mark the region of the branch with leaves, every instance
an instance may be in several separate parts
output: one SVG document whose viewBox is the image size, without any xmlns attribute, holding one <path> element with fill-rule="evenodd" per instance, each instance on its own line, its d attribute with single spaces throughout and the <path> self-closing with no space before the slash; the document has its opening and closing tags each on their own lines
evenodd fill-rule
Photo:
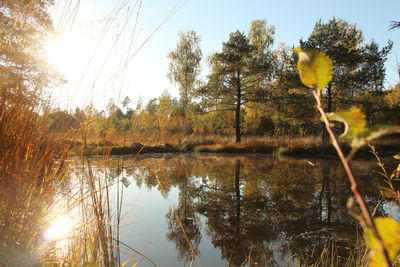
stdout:
<svg viewBox="0 0 400 267">
<path fill-rule="evenodd" d="M 312 49 L 303 51 L 300 47 L 295 49 L 298 55 L 298 60 L 297 67 L 302 83 L 308 87 L 314 89 L 313 94 L 317 103 L 317 108 L 321 115 L 323 121 L 331 139 L 332 144 L 335 148 L 345 170 L 351 185 L 351 189 L 361 209 L 361 215 L 356 216 L 364 230 L 364 235 L 367 245 L 370 250 L 370 266 L 386 266 L 391 267 L 394 260 L 400 250 L 400 226 L 398 222 L 391 218 L 377 218 L 373 219 L 362 194 L 359 189 L 358 182 L 351 168 L 350 161 L 359 148 L 374 139 L 384 135 L 396 132 L 400 132 L 400 127 L 382 127 L 378 129 L 366 129 L 366 123 L 365 116 L 358 107 L 353 107 L 349 110 L 336 113 L 325 113 L 321 100 L 321 92 L 323 88 L 327 87 L 332 78 L 332 60 L 322 52 Z M 330 121 L 339 121 L 345 124 L 345 131 L 341 136 L 352 138 L 352 150 L 346 158 L 332 129 Z"/>
</svg>

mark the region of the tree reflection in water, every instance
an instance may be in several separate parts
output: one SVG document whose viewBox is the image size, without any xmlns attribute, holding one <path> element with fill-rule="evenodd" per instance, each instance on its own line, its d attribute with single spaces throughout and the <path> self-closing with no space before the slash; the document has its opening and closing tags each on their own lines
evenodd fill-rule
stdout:
<svg viewBox="0 0 400 267">
<path fill-rule="evenodd" d="M 208 175 L 208 181 L 204 181 L 200 195 L 199 202 L 196 206 L 199 213 L 207 218 L 207 227 L 206 232 L 211 237 L 213 245 L 217 248 L 221 250 L 223 256 L 231 265 L 236 266 L 245 263 L 266 265 L 271 257 L 272 253 L 268 246 L 269 241 L 276 239 L 276 229 L 269 216 L 271 203 L 267 197 L 259 192 L 256 187 L 255 180 L 244 173 L 244 165 L 241 159 L 219 162 L 219 164 L 224 165 L 226 170 L 217 176 Z M 217 164 L 214 168 L 213 173 L 218 173 L 217 169 L 221 169 L 224 167 Z"/>
<path fill-rule="evenodd" d="M 346 212 L 346 202 L 351 194 L 348 183 L 337 161 L 331 160 L 279 160 L 264 156 L 244 156 L 180 155 L 165 157 L 141 157 L 127 170 L 138 186 L 145 185 L 149 188 L 157 188 L 166 197 L 172 188 L 179 188 L 178 202 L 166 212 L 166 217 L 168 230 L 167 239 L 174 243 L 178 254 L 177 260 L 186 264 L 193 263 L 201 254 L 202 235 L 207 235 L 214 247 L 220 251 L 223 260 L 231 266 L 239 266 L 244 264 L 266 266 L 282 265 L 294 255 L 299 256 L 297 262 L 304 260 L 310 262 L 314 261 L 329 240 L 335 240 L 339 246 L 339 252 L 345 256 L 346 250 L 340 250 L 340 245 L 353 246 L 356 239 L 356 223 Z M 380 180 L 371 170 L 376 166 L 373 162 L 354 162 L 354 168 L 361 181 L 361 188 L 371 207 L 375 207 L 381 199 L 378 188 Z M 382 208 L 378 208 L 378 212 L 383 212 Z"/>
<path fill-rule="evenodd" d="M 197 191 L 193 183 L 194 179 L 188 179 L 191 170 L 190 165 L 185 160 L 174 166 L 174 173 L 176 174 L 174 179 L 179 188 L 179 200 L 178 205 L 175 209 L 170 208 L 166 216 L 168 225 L 167 239 L 175 243 L 178 253 L 178 260 L 187 263 L 191 263 L 195 262 L 197 256 L 199 256 L 199 245 L 201 240 L 200 221 L 198 214 L 196 212 L 196 208 L 194 204 Z"/>
</svg>

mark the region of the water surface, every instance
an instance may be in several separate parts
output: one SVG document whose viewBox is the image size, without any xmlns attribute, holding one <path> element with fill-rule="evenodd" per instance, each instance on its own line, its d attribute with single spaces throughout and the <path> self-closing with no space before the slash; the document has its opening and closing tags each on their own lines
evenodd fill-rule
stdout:
<svg viewBox="0 0 400 267">
<path fill-rule="evenodd" d="M 133 248 L 149 258 L 158 266 L 239 266 L 243 264 L 265 266 L 293 266 L 305 260 L 313 261 L 328 242 L 335 239 L 339 252 L 345 256 L 348 247 L 354 245 L 357 238 L 357 225 L 346 209 L 346 203 L 351 194 L 345 174 L 338 162 L 334 160 L 274 159 L 268 156 L 258 155 L 209 155 L 182 154 L 178 155 L 151 155 L 135 157 L 113 157 L 106 161 L 99 158 L 92 158 L 90 162 L 94 176 L 108 180 L 112 214 L 121 218 L 116 234 L 119 236 L 121 251 L 121 262 L 127 261 L 131 264 L 140 260 L 139 266 L 153 266 L 148 260 L 128 247 Z M 354 169 L 361 182 L 361 189 L 365 196 L 370 208 L 377 207 L 377 213 L 386 213 L 378 187 L 383 185 L 383 178 L 373 171 L 377 170 L 375 162 L 354 162 Z M 78 174 L 81 169 L 76 167 Z"/>
</svg>

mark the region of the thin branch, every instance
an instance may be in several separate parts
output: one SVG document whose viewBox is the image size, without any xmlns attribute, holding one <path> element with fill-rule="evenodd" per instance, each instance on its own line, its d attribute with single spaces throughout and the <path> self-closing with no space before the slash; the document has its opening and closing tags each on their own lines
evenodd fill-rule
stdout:
<svg viewBox="0 0 400 267">
<path fill-rule="evenodd" d="M 350 181 L 351 185 L 351 189 L 357 200 L 360 206 L 363 217 L 365 221 L 366 225 L 372 232 L 378 241 L 378 246 L 384 257 L 387 267 L 392 267 L 392 265 L 388 253 L 383 244 L 382 238 L 380 236 L 378 232 L 374 221 L 368 209 L 365 201 L 362 195 L 359 190 L 357 181 L 346 158 L 330 125 L 330 123 L 322 107 L 320 96 L 320 91 L 319 90 L 312 92 L 317 102 L 317 108 L 321 115 L 327 131 L 331 139 L 332 144 L 336 150 L 348 177 Z"/>
<path fill-rule="evenodd" d="M 397 28 L 400 28 L 400 21 L 391 21 L 391 26 L 390 24 L 389 30 L 393 30 Z"/>
</svg>

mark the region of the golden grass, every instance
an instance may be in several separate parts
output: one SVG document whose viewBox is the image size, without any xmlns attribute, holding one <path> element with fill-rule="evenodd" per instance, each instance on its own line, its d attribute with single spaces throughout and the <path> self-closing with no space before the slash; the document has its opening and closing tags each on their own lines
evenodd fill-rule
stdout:
<svg viewBox="0 0 400 267">
<path fill-rule="evenodd" d="M 56 186 L 67 174 L 67 167 L 65 163 L 68 148 L 60 144 L 58 139 L 48 134 L 47 112 L 42 105 L 42 115 L 39 115 L 34 100 L 20 95 L 9 95 L 7 101 L 2 96 L 0 104 L 0 177 L 0 258 L 2 263 L 16 265 L 37 260 L 37 254 L 36 250 L 41 240 L 41 233 L 46 224 L 46 219 L 51 207 L 51 201 L 54 197 L 56 192 Z M 1 87 L 1 95 L 7 94 L 8 87 Z"/>
</svg>

